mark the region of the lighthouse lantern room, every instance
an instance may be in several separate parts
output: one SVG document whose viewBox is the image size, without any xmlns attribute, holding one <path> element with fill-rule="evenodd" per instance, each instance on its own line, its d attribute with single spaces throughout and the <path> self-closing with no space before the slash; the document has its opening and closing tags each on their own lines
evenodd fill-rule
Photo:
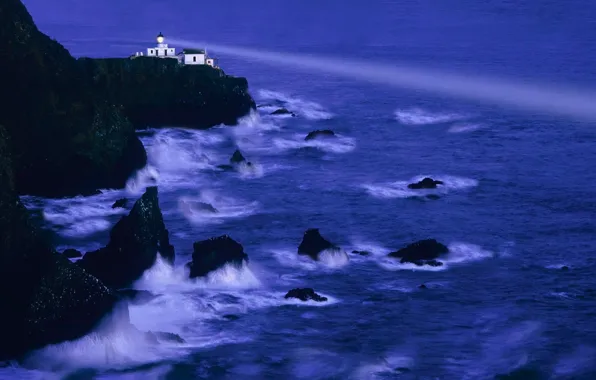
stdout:
<svg viewBox="0 0 596 380">
<path fill-rule="evenodd" d="M 169 48 L 167 43 L 164 43 L 165 39 L 161 31 L 157 37 L 157 46 L 153 47 L 147 48 L 147 56 L 159 57 L 164 58 L 176 58 L 175 48 Z"/>
</svg>

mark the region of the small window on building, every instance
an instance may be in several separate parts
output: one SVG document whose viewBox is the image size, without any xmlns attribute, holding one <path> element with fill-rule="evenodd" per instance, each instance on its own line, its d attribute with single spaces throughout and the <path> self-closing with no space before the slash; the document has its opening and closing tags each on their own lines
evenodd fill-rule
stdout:
<svg viewBox="0 0 596 380">
<path fill-rule="evenodd" d="M 197 56 L 193 57 L 193 62 L 196 62 L 196 57 Z"/>
<path fill-rule="evenodd" d="M 164 55 L 167 56 L 168 55 L 168 51 L 166 50 L 164 50 Z"/>
<path fill-rule="evenodd" d="M 153 54 L 153 50 L 150 50 L 150 54 Z"/>
</svg>

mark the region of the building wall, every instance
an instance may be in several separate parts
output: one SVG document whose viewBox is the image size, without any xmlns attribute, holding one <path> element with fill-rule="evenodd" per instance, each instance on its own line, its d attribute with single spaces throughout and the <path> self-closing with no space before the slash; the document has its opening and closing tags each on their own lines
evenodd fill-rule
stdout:
<svg viewBox="0 0 596 380">
<path fill-rule="evenodd" d="M 206 64 L 211 66 L 214 67 L 215 65 L 214 59 L 213 58 L 210 58 L 206 59 Z"/>
<path fill-rule="evenodd" d="M 205 54 L 185 54 L 184 57 L 184 64 L 186 65 L 201 64 L 205 64 Z"/>
<path fill-rule="evenodd" d="M 152 48 L 148 48 L 147 51 L 147 56 L 170 57 L 174 57 L 175 59 L 175 48 L 164 48 L 154 47 Z"/>
</svg>

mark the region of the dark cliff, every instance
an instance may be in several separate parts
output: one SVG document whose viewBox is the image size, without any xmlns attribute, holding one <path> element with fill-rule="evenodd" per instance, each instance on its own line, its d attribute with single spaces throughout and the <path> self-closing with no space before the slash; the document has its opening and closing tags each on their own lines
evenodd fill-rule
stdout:
<svg viewBox="0 0 596 380">
<path fill-rule="evenodd" d="M 21 193 L 49 196 L 59 196 L 93 192 L 97 188 L 119 188 L 124 186 L 127 179 L 133 172 L 146 164 L 145 150 L 135 134 L 133 126 L 123 115 L 115 104 L 95 94 L 77 60 L 61 45 L 39 31 L 26 9 L 20 0 L 3 0 L 0 4 L 0 50 L 1 74 L 0 99 L 0 124 L 4 125 L 11 138 L 11 147 L 15 168 L 14 172 L 17 191 Z"/>
<path fill-rule="evenodd" d="M 171 126 L 179 126 L 195 128 L 206 128 L 221 124 L 234 125 L 240 117 L 249 113 L 256 106 L 248 91 L 248 83 L 246 79 L 227 75 L 221 70 L 205 65 L 179 65 L 176 59 L 165 59 L 149 57 L 137 57 L 133 59 L 93 59 L 83 58 L 78 61 L 84 69 L 86 77 L 91 79 L 95 94 L 115 104 L 121 105 L 126 116 L 137 128 Z"/>
</svg>

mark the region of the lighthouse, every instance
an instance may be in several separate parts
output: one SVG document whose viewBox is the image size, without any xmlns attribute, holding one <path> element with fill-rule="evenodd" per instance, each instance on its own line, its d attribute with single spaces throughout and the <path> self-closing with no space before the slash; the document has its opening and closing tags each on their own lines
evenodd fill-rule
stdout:
<svg viewBox="0 0 596 380">
<path fill-rule="evenodd" d="M 147 56 L 150 56 L 164 58 L 176 58 L 175 48 L 170 48 L 166 42 L 165 44 L 165 38 L 161 32 L 156 37 L 157 42 L 157 46 L 153 47 L 147 48 Z"/>
</svg>

